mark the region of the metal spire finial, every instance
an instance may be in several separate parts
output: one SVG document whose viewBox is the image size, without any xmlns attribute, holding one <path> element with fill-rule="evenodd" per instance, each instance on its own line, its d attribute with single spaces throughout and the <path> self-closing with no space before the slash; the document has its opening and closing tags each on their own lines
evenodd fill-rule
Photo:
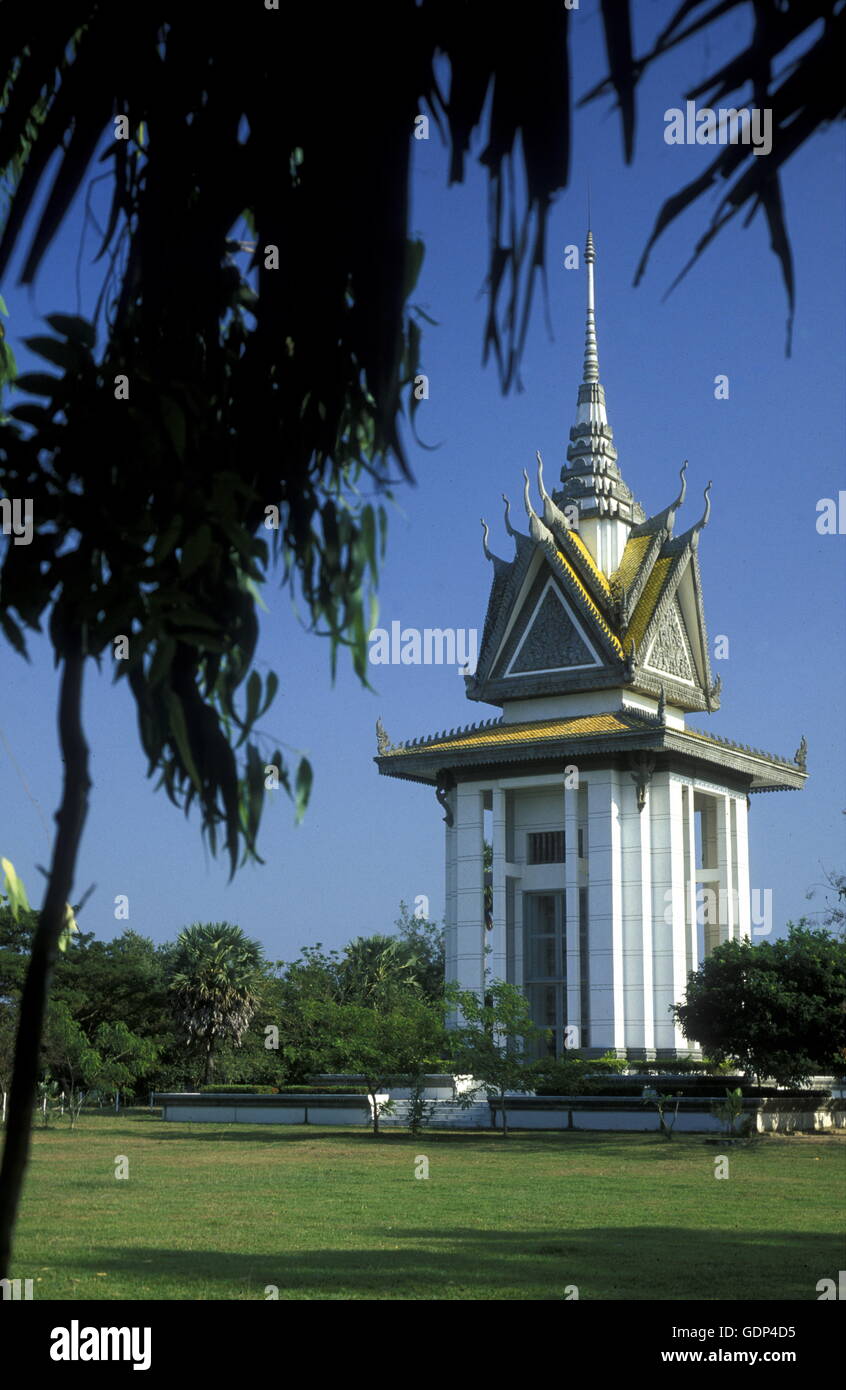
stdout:
<svg viewBox="0 0 846 1390">
<path fill-rule="evenodd" d="M 595 317 L 594 265 L 596 257 L 595 248 L 591 230 L 588 228 L 584 257 L 587 270 L 587 303 L 585 348 L 583 378 L 583 384 L 595 384 L 599 382 L 599 369 Z"/>
</svg>

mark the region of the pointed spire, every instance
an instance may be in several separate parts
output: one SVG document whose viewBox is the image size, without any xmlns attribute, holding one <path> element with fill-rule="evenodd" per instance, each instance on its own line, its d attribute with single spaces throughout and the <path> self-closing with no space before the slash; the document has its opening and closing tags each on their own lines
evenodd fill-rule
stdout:
<svg viewBox="0 0 846 1390">
<path fill-rule="evenodd" d="M 618 522 L 627 527 L 644 522 L 645 515 L 621 476 L 611 427 L 608 420 L 604 388 L 600 383 L 597 335 L 594 268 L 596 252 L 592 231 L 588 229 L 584 255 L 587 278 L 586 324 L 583 375 L 579 390 L 575 424 L 570 431 L 570 442 L 567 452 L 568 465 L 561 469 L 562 490 L 554 499 L 559 508 L 572 503 L 579 507 L 580 530 L 600 567 L 609 573 L 617 567 L 625 540 Z"/>
<path fill-rule="evenodd" d="M 595 311 L 594 264 L 596 258 L 592 232 L 588 229 L 584 257 L 587 270 L 587 302 L 585 348 L 583 376 L 583 384 L 599 383 L 598 344 L 596 334 Z"/>
</svg>

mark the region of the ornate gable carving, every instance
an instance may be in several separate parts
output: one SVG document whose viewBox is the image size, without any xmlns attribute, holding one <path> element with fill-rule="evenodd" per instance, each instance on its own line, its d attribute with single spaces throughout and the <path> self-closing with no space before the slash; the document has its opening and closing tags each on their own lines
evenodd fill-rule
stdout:
<svg viewBox="0 0 846 1390">
<path fill-rule="evenodd" d="M 553 588 L 548 586 L 533 621 L 508 670 L 508 674 L 516 674 L 597 665 L 596 660 Z"/>
<path fill-rule="evenodd" d="M 645 663 L 649 669 L 666 673 L 678 679 L 692 683 L 696 680 L 692 654 L 685 627 L 676 598 L 668 610 L 650 646 Z"/>
</svg>

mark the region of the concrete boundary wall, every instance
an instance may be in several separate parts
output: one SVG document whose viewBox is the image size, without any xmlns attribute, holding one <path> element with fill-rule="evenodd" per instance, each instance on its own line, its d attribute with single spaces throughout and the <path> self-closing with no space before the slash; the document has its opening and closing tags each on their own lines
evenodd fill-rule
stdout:
<svg viewBox="0 0 846 1390">
<path fill-rule="evenodd" d="M 203 1093 L 157 1093 L 152 1099 L 162 1107 L 162 1119 L 172 1122 L 370 1126 L 372 1119 L 370 1099 L 361 1095 L 235 1095 Z M 630 1096 L 604 1097 L 586 1095 L 551 1097 L 516 1095 L 506 1099 L 509 1129 L 533 1130 L 658 1131 L 661 1125 L 657 1111 Z M 818 1132 L 846 1128 L 846 1102 L 841 1098 L 807 1101 L 797 1096 L 764 1099 L 748 1098 L 744 1103 L 744 1116 L 750 1117 L 755 1133 Z M 710 1113 L 712 1105 L 724 1102 L 725 1096 L 701 1097 L 681 1098 L 676 1119 L 672 1103 L 665 1112 L 676 1133 L 726 1133 L 724 1124 Z M 433 1128 L 466 1128 L 475 1122 L 447 1098 L 435 1096 L 429 1123 Z M 501 1103 L 495 1099 L 490 1102 L 489 1111 L 494 1128 L 501 1127 Z M 400 1104 L 396 1124 L 402 1125 L 405 1108 L 401 1087 L 390 1093 Z M 474 1106 L 477 1127 L 486 1127 L 477 1121 L 483 1109 Z M 377 1098 L 382 1104 L 390 1099 L 387 1092 Z"/>
</svg>

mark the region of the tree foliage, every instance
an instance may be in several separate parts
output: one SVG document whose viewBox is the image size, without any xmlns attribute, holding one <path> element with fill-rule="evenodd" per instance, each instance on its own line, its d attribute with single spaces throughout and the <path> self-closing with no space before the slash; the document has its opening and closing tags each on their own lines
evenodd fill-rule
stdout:
<svg viewBox="0 0 846 1390">
<path fill-rule="evenodd" d="M 798 925 L 789 924 L 787 938 L 755 944 L 747 939 L 722 942 L 688 979 L 685 1001 L 674 1008 L 674 1015 L 686 1038 L 699 1043 L 717 1062 L 735 1058 L 747 1071 L 762 1077 L 772 1076 L 779 1084 L 798 1085 L 815 1073 L 842 1071 L 846 1062 L 846 944 L 823 928 L 811 928 L 803 919 Z"/>
<path fill-rule="evenodd" d="M 196 924 L 180 932 L 172 958 L 169 986 L 173 996 L 175 1017 L 189 1044 L 195 1047 L 203 1059 L 205 1083 L 211 1082 L 216 1049 L 224 1039 L 240 1042 L 252 1018 L 260 998 L 264 973 L 262 948 L 258 943 L 247 938 L 240 927 L 224 922 Z"/>
<path fill-rule="evenodd" d="M 310 1028 L 312 1041 L 308 1049 L 309 1070 L 313 1071 L 346 1072 L 363 1076 L 371 1101 L 374 1136 L 379 1133 L 380 1102 L 376 1099 L 393 1078 L 404 1077 L 413 1080 L 436 1062 L 444 1046 L 443 1015 L 441 1010 L 409 992 L 384 1007 L 313 999 L 304 1003 L 304 1017 Z"/>
<path fill-rule="evenodd" d="M 506 1099 L 507 1092 L 525 1088 L 532 1084 L 527 1068 L 531 1060 L 531 1045 L 544 1034 L 532 1021 L 529 1001 L 518 987 L 503 981 L 491 981 L 482 999 L 474 990 L 460 990 L 454 984 L 447 987 L 446 1000 L 459 1014 L 458 1026 L 451 1038 L 455 1070 L 473 1076 L 485 1094 L 500 1101 L 503 1138 L 508 1134 Z"/>
</svg>

